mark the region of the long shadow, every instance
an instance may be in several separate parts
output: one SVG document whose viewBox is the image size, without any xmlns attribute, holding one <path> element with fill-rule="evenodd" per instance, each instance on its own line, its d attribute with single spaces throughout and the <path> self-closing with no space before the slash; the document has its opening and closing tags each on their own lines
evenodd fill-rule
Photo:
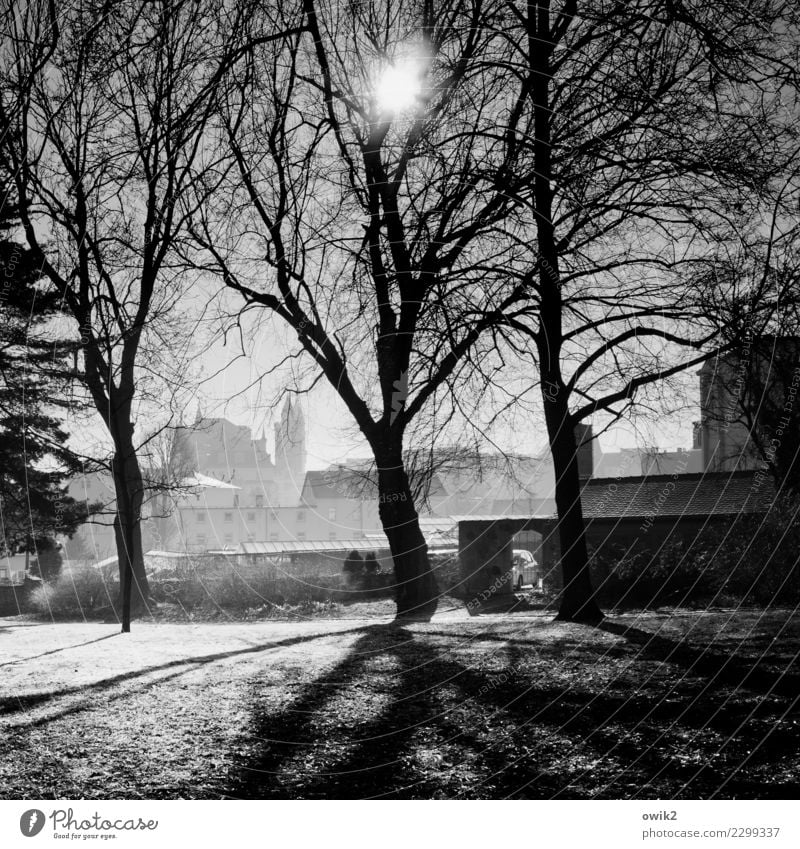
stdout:
<svg viewBox="0 0 800 849">
<path fill-rule="evenodd" d="M 718 766 L 679 762 L 673 756 L 674 734 L 663 735 L 664 727 L 679 717 L 678 729 L 695 728 L 697 740 L 717 725 L 725 735 L 740 727 L 743 709 L 732 704 L 723 714 L 712 701 L 698 702 L 691 691 L 670 694 L 674 701 L 660 700 L 654 709 L 652 696 L 640 695 L 633 699 L 625 695 L 569 690 L 551 686 L 533 685 L 527 680 L 515 680 L 514 676 L 488 678 L 454 661 L 437 656 L 433 649 L 420 643 L 414 648 L 425 660 L 425 674 L 459 687 L 466 697 L 478 701 L 489 714 L 489 721 L 501 726 L 510 717 L 516 720 L 521 744 L 525 742 L 525 728 L 531 733 L 549 728 L 557 750 L 566 736 L 582 746 L 591 756 L 601 758 L 611 752 L 620 772 L 631 771 L 645 786 L 651 777 L 660 777 L 663 782 L 687 782 L 690 786 L 714 789 L 722 784 L 740 763 L 739 756 Z M 504 795 L 527 795 L 550 798 L 574 795 L 575 791 L 568 791 L 564 779 L 553 782 L 551 753 L 538 765 L 508 754 L 498 740 L 498 746 L 482 744 L 481 759 L 491 768 Z M 769 763 L 775 753 L 796 750 L 800 736 L 796 728 L 773 733 L 757 761 Z M 797 790 L 797 782 L 766 788 L 742 775 L 730 783 L 729 792 L 770 793 L 788 797 Z M 449 730 L 474 747 L 474 732 L 454 724 Z M 642 726 L 632 740 L 627 732 L 638 724 Z M 448 725 L 440 719 L 439 730 L 446 735 Z M 773 707 L 774 714 L 781 715 L 782 711 Z"/>
<path fill-rule="evenodd" d="M 620 636 L 642 648 L 643 654 L 652 659 L 679 665 L 692 673 L 706 678 L 710 686 L 727 686 L 750 689 L 765 695 L 776 695 L 796 701 L 800 698 L 800 676 L 788 671 L 774 672 L 752 663 L 748 663 L 732 654 L 724 654 L 699 648 L 636 628 L 605 620 L 596 626 L 600 630 Z"/>
<path fill-rule="evenodd" d="M 764 695 L 777 695 L 794 701 L 800 698 L 800 675 L 788 671 L 774 672 L 731 655 L 693 647 L 683 642 L 674 640 L 643 630 L 604 619 L 596 628 L 620 636 L 644 649 L 645 656 L 651 659 L 672 663 L 683 667 L 689 672 L 706 678 L 706 688 L 726 686 L 749 689 Z M 541 643 L 536 639 L 529 640 L 490 633 L 466 634 L 437 630 L 426 630 L 426 634 L 467 642 L 496 642 L 512 645 L 541 647 Z M 612 646 L 602 646 L 602 655 L 608 659 L 627 655 L 627 650 Z"/>
<path fill-rule="evenodd" d="M 739 731 L 749 707 L 712 698 L 721 655 L 706 669 L 707 653 L 635 628 L 606 623 L 601 627 L 641 645 L 643 655 L 689 667 L 698 677 L 680 682 L 669 692 L 610 692 L 604 687 L 561 687 L 525 674 L 524 649 L 537 642 L 481 634 L 509 644 L 507 664 L 488 674 L 466 666 L 441 647 L 426 642 L 429 635 L 460 636 L 444 631 L 409 632 L 396 624 L 378 624 L 264 642 L 259 645 L 170 661 L 87 685 L 0 702 L 8 714 L 73 693 L 92 693 L 163 669 L 175 672 L 141 684 L 142 689 L 162 684 L 202 664 L 344 634 L 362 634 L 343 658 L 321 677 L 299 687 L 290 706 L 275 710 L 255 691 L 252 705 L 254 749 L 228 785 L 229 795 L 247 798 L 430 798 L 436 796 L 575 798 L 595 794 L 614 799 L 609 789 L 621 774 L 638 795 L 669 796 L 685 783 L 685 797 L 705 797 L 724 784 L 725 796 L 790 798 L 797 793 L 797 782 L 767 784 L 757 780 L 758 768 L 799 748 L 800 727 L 783 725 L 766 738 L 751 726 Z M 702 752 L 704 734 L 736 735 L 725 756 L 705 765 L 679 762 L 672 747 L 686 738 L 686 731 Z M 562 762 L 572 748 L 581 751 L 605 779 L 574 786 Z M 377 681 L 371 661 L 390 659 L 378 669 L 388 682 L 362 698 L 360 683 Z M 787 705 L 763 699 L 761 721 L 783 714 Z M 755 741 L 761 746 L 740 774 L 733 774 Z M 767 672 L 770 694 L 791 698 L 771 685 L 788 677 Z M 424 758 L 449 752 L 447 762 L 431 768 Z M 470 788 L 459 776 L 463 764 L 479 784 Z M 724 665 L 735 684 L 743 686 L 735 667 Z M 86 709 L 83 703 L 65 708 L 64 715 Z M 351 697 L 353 711 L 342 707 L 342 697 Z M 47 716 L 30 723 L 42 725 L 57 717 Z M 738 660 L 739 672 L 752 670 Z M 330 711 L 337 712 L 331 729 Z"/>
<path fill-rule="evenodd" d="M 346 745 L 356 745 L 368 741 L 371 752 L 367 763 L 352 763 L 350 767 L 340 766 L 335 752 L 325 750 L 327 742 L 324 731 L 316 728 L 318 718 L 326 716 L 328 703 L 336 697 L 349 692 L 371 658 L 392 652 L 414 639 L 413 635 L 393 623 L 389 625 L 369 626 L 343 659 L 323 676 L 303 685 L 290 705 L 274 712 L 261 708 L 255 699 L 252 736 L 256 741 L 256 749 L 242 766 L 230 789 L 230 795 L 236 798 L 363 798 L 374 794 L 387 770 L 395 771 L 399 752 L 407 735 L 407 727 L 394 727 L 390 717 L 384 710 L 355 729 L 356 737 L 348 740 Z M 406 703 L 410 697 L 402 695 L 391 704 Z M 287 774 L 286 767 L 293 763 L 292 771 Z"/>
<path fill-rule="evenodd" d="M 11 630 L 18 628 L 23 628 L 40 627 L 44 623 L 36 621 L 32 622 L 28 621 L 8 621 L 11 620 L 17 620 L 18 614 L 14 614 L 12 615 L 0 615 L 0 631 Z"/>
<path fill-rule="evenodd" d="M 457 721 L 462 704 L 445 704 L 443 689 L 454 687 L 464 692 L 464 676 L 471 676 L 478 693 L 483 694 L 494 686 L 494 679 L 472 672 L 459 663 L 443 660 L 442 652 L 424 642 L 427 631 L 417 640 L 407 639 L 385 646 L 385 652 L 395 657 L 400 668 L 398 688 L 405 696 L 391 701 L 385 712 L 359 728 L 359 736 L 336 767 L 336 775 L 348 777 L 348 798 L 387 798 L 410 799 L 445 798 L 457 796 L 463 788 L 462 768 L 468 761 L 471 768 L 477 762 L 485 763 L 486 744 L 475 735 L 474 728 Z M 504 714 L 504 708 L 489 705 L 489 721 Z M 434 755 L 434 765 L 424 763 L 424 757 Z M 453 757 L 454 752 L 460 753 L 461 757 Z"/>
<path fill-rule="evenodd" d="M 0 698 L 0 716 L 11 714 L 44 704 L 71 694 L 99 691 L 110 688 L 123 682 L 133 680 L 158 671 L 185 666 L 196 666 L 245 655 L 258 653 L 276 648 L 286 647 L 310 641 L 343 634 L 357 633 L 363 631 L 365 626 L 309 635 L 305 635 L 267 642 L 244 648 L 193 657 L 181 658 L 103 679 L 81 686 L 63 688 L 55 691 Z"/>
<path fill-rule="evenodd" d="M 782 720 L 797 707 L 797 700 L 761 698 L 740 694 L 736 699 L 715 691 L 715 683 L 696 678 L 680 678 L 673 687 L 662 688 L 654 681 L 646 692 L 637 688 L 635 697 L 611 694 L 605 688 L 592 694 L 565 693 L 560 703 L 577 702 L 575 714 L 564 727 L 578 727 L 581 737 L 610 762 L 620 759 L 620 768 L 608 771 L 597 794 L 606 798 L 616 798 L 613 787 L 638 772 L 643 780 L 634 796 L 665 796 L 657 787 L 671 787 L 670 793 L 690 798 L 701 794 L 708 797 L 727 784 L 725 792 L 750 797 L 795 798 L 800 787 L 797 780 L 766 782 L 746 771 L 736 774 L 750 757 L 754 768 L 768 764 L 770 779 L 777 755 L 799 751 L 800 729 Z M 509 646 L 512 656 L 520 652 L 516 646 Z M 765 750 L 755 755 L 762 744 Z"/>
<path fill-rule="evenodd" d="M 16 664 L 23 664 L 40 658 L 71 649 L 80 647 L 106 640 L 119 635 L 119 630 L 115 632 L 95 639 L 76 644 L 65 646 L 35 655 L 1 663 L 0 667 L 10 666 Z"/>
<path fill-rule="evenodd" d="M 273 713 L 257 707 L 253 733 L 259 745 L 231 787 L 231 795 L 238 798 L 424 798 L 443 793 L 439 778 L 414 769 L 411 745 L 417 732 L 433 747 L 455 744 L 485 762 L 487 775 L 499 770 L 500 761 L 492 762 L 490 747 L 470 728 L 461 726 L 450 715 L 454 709 L 438 704 L 439 687 L 456 686 L 468 700 L 477 700 L 488 713 L 489 722 L 511 715 L 515 720 L 535 718 L 537 722 L 559 726 L 560 731 L 595 731 L 594 720 L 579 723 L 586 700 L 569 700 L 570 725 L 565 724 L 564 692 L 557 688 L 534 688 L 508 683 L 502 685 L 452 660 L 445 660 L 437 650 L 402 629 L 379 626 L 368 630 L 328 675 L 307 684 L 289 707 Z M 397 694 L 378 714 L 357 723 L 352 734 L 339 732 L 336 748 L 331 749 L 323 723 L 318 727 L 318 718 L 326 716 L 330 700 L 350 691 L 357 700 L 360 693 L 352 686 L 365 671 L 367 659 L 378 654 L 390 655 L 398 661 Z M 551 779 L 546 788 L 540 785 L 535 796 L 556 797 L 561 787 Z"/>
<path fill-rule="evenodd" d="M 96 700 L 89 703 L 81 701 L 67 707 L 63 707 L 42 717 L 24 722 L 12 727 L 19 731 L 25 731 L 46 726 L 52 722 L 77 714 L 91 708 L 97 707 Z M 154 688 L 166 682 L 174 680 L 189 673 L 191 669 L 187 667 L 150 681 L 140 682 L 123 692 L 118 692 L 105 698 L 104 704 L 108 705 L 116 701 L 137 693 L 142 693 Z"/>
<path fill-rule="evenodd" d="M 419 731 L 432 747 L 454 744 L 482 762 L 486 775 L 502 774 L 503 756 L 472 728 L 460 725 L 452 707 L 438 705 L 438 689 L 444 685 L 457 687 L 467 702 L 477 701 L 488 723 L 510 718 L 558 727 L 560 733 L 578 732 L 582 738 L 595 731 L 596 716 L 581 722 L 589 697 L 567 699 L 559 688 L 532 688 L 499 677 L 503 684 L 444 657 L 431 646 L 398 628 L 394 633 L 367 632 L 329 675 L 308 684 L 293 705 L 276 713 L 258 712 L 253 734 L 259 741 L 259 749 L 244 767 L 231 795 L 248 798 L 425 798 L 442 793 L 441 779 L 413 769 L 412 737 Z M 356 725 L 355 733 L 341 735 L 337 749 L 330 751 L 323 727 L 316 728 L 315 718 L 326 715 L 330 699 L 347 692 L 364 671 L 365 658 L 378 653 L 391 654 L 399 663 L 397 690 L 402 697 L 395 698 L 378 714 Z M 534 796 L 554 798 L 562 788 L 552 776 L 545 786 L 541 781 Z M 521 784 L 532 774 L 529 763 L 515 773 Z M 354 700 L 359 698 L 358 690 L 352 690 Z M 497 795 L 490 787 L 485 795 Z M 606 714 L 614 709 L 606 705 Z M 451 773 L 459 768 L 451 764 Z"/>
<path fill-rule="evenodd" d="M 457 779 L 461 763 L 451 763 L 438 772 L 419 767 L 424 751 L 457 750 L 482 777 L 479 797 L 573 798 L 598 793 L 597 781 L 576 790 L 558 767 L 569 747 L 581 748 L 591 762 L 602 763 L 608 788 L 622 774 L 638 793 L 652 780 L 654 797 L 686 784 L 685 795 L 706 796 L 726 782 L 725 795 L 790 797 L 798 788 L 793 781 L 767 786 L 743 773 L 732 778 L 741 760 L 740 751 L 701 767 L 675 759 L 672 746 L 689 727 L 700 742 L 715 726 L 727 734 L 740 727 L 743 708 L 732 704 L 724 716 L 710 699 L 698 704 L 692 686 L 663 696 L 654 707 L 652 694 L 627 695 L 569 689 L 535 683 L 512 673 L 489 676 L 466 667 L 425 642 L 424 635 L 379 626 L 369 629 L 327 676 L 304 685 L 296 701 L 279 712 L 254 704 L 254 733 L 258 746 L 231 785 L 231 795 L 249 798 L 425 798 L 472 793 Z M 379 711 L 365 719 L 356 680 L 367 673 L 367 659 L 382 654 L 397 659 L 397 685 Z M 352 732 L 325 722 L 331 699 L 352 693 L 356 716 Z M 753 764 L 769 762 L 776 752 L 792 751 L 798 744 L 798 732 L 789 730 L 773 737 Z M 456 687 L 462 699 L 444 698 L 442 688 Z M 506 729 L 493 737 L 490 728 Z M 679 718 L 679 726 L 665 732 Z"/>
<path fill-rule="evenodd" d="M 507 596 L 493 597 L 475 604 L 467 604 L 466 609 L 471 617 L 478 617 L 484 615 L 494 615 L 508 613 L 533 612 L 548 613 L 548 607 L 546 603 L 531 602 L 528 598 L 512 594 Z"/>
<path fill-rule="evenodd" d="M 777 695 L 794 701 L 800 698 L 800 675 L 790 671 L 774 672 L 731 655 L 699 648 L 643 630 L 604 619 L 596 628 L 622 637 L 628 641 L 643 648 L 643 653 L 647 658 L 672 663 L 683 667 L 689 672 L 705 678 L 707 688 L 726 686 L 749 689 L 764 695 Z M 426 630 L 426 634 L 467 642 L 495 642 L 513 645 L 542 647 L 540 641 L 489 633 L 467 634 L 438 630 Z M 624 650 L 613 646 L 602 646 L 602 656 L 610 658 L 619 657 L 628 653 Z"/>
<path fill-rule="evenodd" d="M 508 637 L 501 634 L 486 632 L 460 633 L 454 631 L 449 631 L 426 629 L 425 635 L 438 636 L 449 639 L 459 639 L 466 643 L 495 642 L 499 643 L 541 648 L 546 648 L 538 638 L 533 638 L 529 640 L 516 637 Z M 585 642 L 578 639 L 561 639 L 549 645 L 550 648 L 561 648 L 567 643 L 585 648 Z M 533 621 L 528 627 L 546 627 L 552 624 L 552 619 L 547 619 L 543 622 Z M 509 625 L 514 624 L 521 630 L 519 622 L 509 621 Z M 609 647 L 603 646 L 602 651 L 605 655 Z M 455 623 L 456 627 L 462 623 Z"/>
</svg>

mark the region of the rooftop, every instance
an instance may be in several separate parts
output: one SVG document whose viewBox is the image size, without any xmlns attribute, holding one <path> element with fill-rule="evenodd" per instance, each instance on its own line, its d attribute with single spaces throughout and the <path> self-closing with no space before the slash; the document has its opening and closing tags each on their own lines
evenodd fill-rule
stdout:
<svg viewBox="0 0 800 849">
<path fill-rule="evenodd" d="M 631 477 L 593 479 L 586 484 L 581 495 L 584 519 L 667 517 L 726 515 L 767 511 L 775 497 L 773 480 L 763 472 L 760 476 L 755 470 L 729 473 L 706 473 L 654 475 Z"/>
<path fill-rule="evenodd" d="M 223 489 L 239 490 L 240 487 L 197 472 L 183 480 L 183 486 Z"/>
</svg>

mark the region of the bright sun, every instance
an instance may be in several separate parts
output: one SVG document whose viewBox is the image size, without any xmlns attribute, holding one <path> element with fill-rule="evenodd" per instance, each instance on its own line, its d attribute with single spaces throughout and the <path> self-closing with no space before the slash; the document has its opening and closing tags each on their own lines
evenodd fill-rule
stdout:
<svg viewBox="0 0 800 849">
<path fill-rule="evenodd" d="M 398 113 L 411 108 L 417 104 L 422 86 L 422 69 L 419 63 L 411 60 L 404 60 L 387 66 L 380 76 L 376 90 L 376 100 L 379 110 L 384 113 Z"/>
</svg>

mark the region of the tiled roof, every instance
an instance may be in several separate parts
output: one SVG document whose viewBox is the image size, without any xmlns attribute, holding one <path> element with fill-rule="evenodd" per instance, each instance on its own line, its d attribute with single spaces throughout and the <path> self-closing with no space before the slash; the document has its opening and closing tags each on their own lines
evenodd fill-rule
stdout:
<svg viewBox="0 0 800 849">
<path fill-rule="evenodd" d="M 734 515 L 746 512 L 766 512 L 775 497 L 774 485 L 768 474 L 751 471 L 728 473 L 709 473 L 674 475 L 658 475 L 601 479 L 594 479 L 587 483 L 582 492 L 582 506 L 585 519 L 666 517 L 724 515 Z"/>
<path fill-rule="evenodd" d="M 366 475 L 348 468 L 340 468 L 305 472 L 305 487 L 311 490 L 309 494 L 316 498 L 347 498 L 370 497 L 377 494 L 375 485 Z"/>
<path fill-rule="evenodd" d="M 183 480 L 183 485 L 189 487 L 196 487 L 239 490 L 241 488 L 234 485 L 200 473 L 196 472 Z"/>
</svg>

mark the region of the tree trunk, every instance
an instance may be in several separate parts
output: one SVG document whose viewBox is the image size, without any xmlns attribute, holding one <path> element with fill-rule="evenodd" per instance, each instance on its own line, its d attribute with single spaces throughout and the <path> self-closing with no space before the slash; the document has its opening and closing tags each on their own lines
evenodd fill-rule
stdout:
<svg viewBox="0 0 800 849">
<path fill-rule="evenodd" d="M 556 620 L 594 624 L 602 620 L 603 614 L 596 602 L 590 578 L 588 553 L 581 501 L 581 491 L 575 425 L 564 402 L 560 401 L 559 393 L 547 394 L 545 389 L 544 406 L 555 476 L 555 496 L 558 518 L 559 539 L 561 554 L 560 560 L 563 586 L 563 593 Z"/>
<path fill-rule="evenodd" d="M 551 61 L 554 45 L 550 16 L 550 3 L 545 0 L 529 6 L 528 25 L 528 59 L 530 67 L 530 97 L 534 111 L 534 155 L 535 165 L 534 196 L 539 257 L 539 304 L 540 326 L 537 339 L 540 375 L 545 415 L 555 474 L 555 491 L 559 525 L 563 595 L 557 619 L 567 621 L 596 622 L 603 618 L 595 601 L 589 575 L 588 556 L 580 497 L 580 481 L 573 421 L 569 411 L 569 394 L 562 378 L 563 313 L 558 250 L 553 220 L 553 191 L 554 177 L 552 160 L 550 87 L 552 78 Z"/>
<path fill-rule="evenodd" d="M 141 510 L 143 499 L 143 481 L 133 446 L 129 444 L 126 448 L 118 449 L 114 454 L 113 470 L 116 500 L 116 514 L 114 523 L 120 578 L 120 597 L 123 634 L 129 632 L 132 615 L 146 609 L 149 589 L 144 566 L 141 530 Z"/>
<path fill-rule="evenodd" d="M 384 531 L 388 539 L 394 566 L 396 593 L 397 616 L 403 618 L 430 618 L 436 610 L 438 598 L 438 587 L 429 563 L 427 543 L 421 530 L 408 479 L 402 460 L 402 452 L 394 452 L 376 457 L 378 472 L 379 513 Z"/>
</svg>

